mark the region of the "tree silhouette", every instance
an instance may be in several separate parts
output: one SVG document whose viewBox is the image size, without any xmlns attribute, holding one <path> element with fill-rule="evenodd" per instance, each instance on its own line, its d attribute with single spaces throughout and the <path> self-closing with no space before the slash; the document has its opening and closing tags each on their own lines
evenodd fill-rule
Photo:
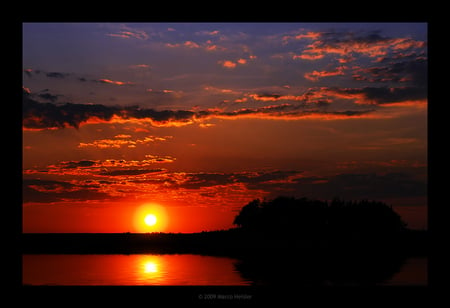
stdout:
<svg viewBox="0 0 450 308">
<path fill-rule="evenodd" d="M 376 236 L 396 234 L 405 230 L 406 225 L 398 214 L 391 207 L 382 202 L 365 200 L 359 201 L 346 201 L 338 199 L 332 200 L 330 204 L 326 201 L 314 200 L 303 198 L 298 199 L 291 197 L 278 197 L 270 201 L 253 200 L 243 207 L 234 220 L 234 224 L 243 230 L 264 233 L 282 233 L 286 236 L 293 235 L 300 235 L 317 236 L 330 235 L 341 236 L 345 235 L 360 236 L 376 235 Z"/>
</svg>

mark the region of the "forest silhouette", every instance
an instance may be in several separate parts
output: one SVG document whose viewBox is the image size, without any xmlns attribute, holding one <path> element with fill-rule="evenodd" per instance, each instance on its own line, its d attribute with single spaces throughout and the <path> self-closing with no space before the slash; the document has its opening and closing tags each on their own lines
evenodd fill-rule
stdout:
<svg viewBox="0 0 450 308">
<path fill-rule="evenodd" d="M 387 204 L 376 201 L 347 201 L 336 199 L 329 202 L 304 198 L 278 197 L 271 200 L 254 200 L 243 206 L 232 222 L 237 226 L 228 230 L 206 231 L 195 233 L 97 233 L 61 234 L 22 234 L 22 253 L 32 254 L 41 253 L 76 254 L 121 254 L 144 253 L 169 254 L 192 254 L 233 257 L 237 259 L 236 269 L 244 278 L 261 285 L 279 284 L 280 282 L 310 285 L 343 284 L 372 284 L 384 281 L 397 272 L 408 257 L 417 256 L 427 256 L 427 231 L 410 230 L 399 215 Z"/>
<path fill-rule="evenodd" d="M 272 200 L 264 201 L 257 199 L 250 202 L 244 206 L 235 218 L 234 222 L 244 234 L 257 243 L 266 242 L 281 244 L 285 240 L 292 244 L 301 242 L 302 246 L 307 243 L 313 247 L 317 246 L 329 248 L 339 246 L 348 250 L 377 249 L 397 247 L 402 238 L 408 230 L 407 225 L 391 207 L 382 202 L 365 200 L 359 201 L 347 201 L 335 199 L 330 202 L 303 198 L 298 199 L 291 197 L 279 197 Z"/>
<path fill-rule="evenodd" d="M 298 285 L 373 285 L 387 280 L 401 268 L 407 257 L 415 255 L 426 255 L 426 232 L 410 230 L 400 216 L 388 205 L 382 202 L 365 200 L 359 201 L 348 201 L 335 199 L 330 202 L 303 198 L 279 197 L 272 200 L 253 200 L 244 206 L 234 220 L 240 233 L 241 250 L 245 252 L 236 267 L 243 277 L 253 281 L 257 285 L 293 284 Z"/>
</svg>

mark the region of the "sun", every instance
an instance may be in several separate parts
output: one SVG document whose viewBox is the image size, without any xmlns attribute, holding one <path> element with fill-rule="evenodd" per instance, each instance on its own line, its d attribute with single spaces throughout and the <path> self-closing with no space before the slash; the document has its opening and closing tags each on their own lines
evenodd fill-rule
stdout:
<svg viewBox="0 0 450 308">
<path fill-rule="evenodd" d="M 167 211 L 165 207 L 159 204 L 153 202 L 149 202 L 136 207 L 134 211 L 133 221 L 132 221 L 135 232 L 143 233 L 146 232 L 164 232 L 169 224 L 169 217 Z"/>
<path fill-rule="evenodd" d="M 148 226 L 152 226 L 156 224 L 157 222 L 157 217 L 153 214 L 149 214 L 145 216 L 144 220 L 145 222 Z"/>
</svg>

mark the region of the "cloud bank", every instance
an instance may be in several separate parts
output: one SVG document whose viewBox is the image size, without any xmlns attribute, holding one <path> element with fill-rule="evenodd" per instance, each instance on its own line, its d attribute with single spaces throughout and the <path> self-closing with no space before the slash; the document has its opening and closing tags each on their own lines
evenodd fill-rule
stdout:
<svg viewBox="0 0 450 308">
<path fill-rule="evenodd" d="M 82 104 L 68 103 L 64 104 L 42 103 L 35 100 L 31 94 L 23 89 L 23 128 L 28 129 L 59 129 L 67 127 L 78 128 L 81 124 L 97 122 L 146 121 L 155 126 L 182 126 L 213 118 L 231 119 L 244 118 L 297 119 L 314 117 L 331 119 L 338 118 L 359 117 L 369 115 L 375 110 L 371 109 L 345 110 L 330 111 L 322 110 L 316 106 L 312 108 L 306 108 L 304 103 L 287 103 L 251 108 L 245 108 L 229 111 L 216 108 L 195 111 L 187 110 L 160 110 L 141 108 L 137 106 L 109 106 L 98 104 Z M 338 90 L 335 90 L 336 95 L 341 95 Z M 273 96 L 265 96 L 274 99 L 278 98 Z"/>
</svg>

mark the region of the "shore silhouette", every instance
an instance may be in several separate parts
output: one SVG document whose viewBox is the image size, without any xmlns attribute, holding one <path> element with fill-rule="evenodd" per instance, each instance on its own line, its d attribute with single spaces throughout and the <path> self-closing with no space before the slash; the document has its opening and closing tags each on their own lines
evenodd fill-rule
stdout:
<svg viewBox="0 0 450 308">
<path fill-rule="evenodd" d="M 344 201 L 336 199 L 329 203 L 325 201 L 279 197 L 269 201 L 254 200 L 243 207 L 233 222 L 237 227 L 226 230 L 206 231 L 195 233 L 28 233 L 21 235 L 22 253 L 192 253 L 210 255 L 241 256 L 257 255 L 271 251 L 280 252 L 288 252 L 306 248 L 310 254 L 331 253 L 335 254 L 350 253 L 367 253 L 378 254 L 388 251 L 392 254 L 413 255 L 425 255 L 427 251 L 427 240 L 428 232 L 408 229 L 400 216 L 384 203 L 371 201 Z"/>
<path fill-rule="evenodd" d="M 233 222 L 238 227 L 224 230 L 190 233 L 58 233 L 21 234 L 22 254 L 190 254 L 231 257 L 239 261 L 234 265 L 244 278 L 253 281 L 255 285 L 270 285 L 282 282 L 309 285 L 373 284 L 386 280 L 399 270 L 408 257 L 426 257 L 428 253 L 428 232 L 408 229 L 401 217 L 394 212 L 391 207 L 383 203 L 370 201 L 344 201 L 336 199 L 329 203 L 324 201 L 281 197 L 268 201 L 255 200 L 244 206 Z"/>
</svg>

